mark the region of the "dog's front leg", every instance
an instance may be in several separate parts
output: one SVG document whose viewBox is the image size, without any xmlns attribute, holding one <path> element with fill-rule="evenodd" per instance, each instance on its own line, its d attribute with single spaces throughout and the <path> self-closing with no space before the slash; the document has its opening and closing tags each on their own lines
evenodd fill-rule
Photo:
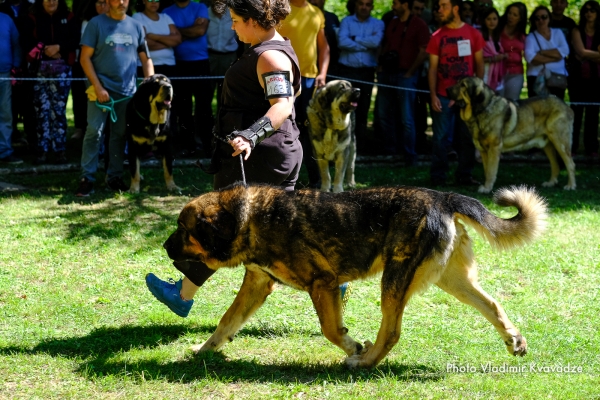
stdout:
<svg viewBox="0 0 600 400">
<path fill-rule="evenodd" d="M 321 191 L 329 192 L 331 187 L 331 179 L 329 171 L 329 161 L 323 157 L 320 157 L 316 160 L 319 167 L 321 178 Z"/>
<path fill-rule="evenodd" d="M 176 185 L 173 178 L 173 158 L 171 154 L 167 154 L 162 158 L 164 177 L 167 189 L 172 192 L 181 192 L 181 188 Z"/>
<path fill-rule="evenodd" d="M 339 193 L 343 192 L 343 185 L 345 173 L 345 169 L 347 160 L 345 156 L 346 150 L 345 151 L 337 153 L 335 159 L 335 174 L 333 184 L 333 193 Z"/>
<path fill-rule="evenodd" d="M 346 161 L 345 170 L 346 178 L 346 182 L 349 187 L 354 188 L 356 185 L 354 172 L 355 168 L 356 154 L 356 142 L 353 136 L 348 148 L 349 152 Z M 351 134 L 354 136 L 354 133 Z"/>
<path fill-rule="evenodd" d="M 140 184 L 141 180 L 140 169 L 140 161 L 135 154 L 130 154 L 135 152 L 131 147 L 128 148 L 130 153 L 129 158 L 129 164 L 131 179 L 130 187 L 129 192 L 135 194 L 140 193 Z"/>
<path fill-rule="evenodd" d="M 195 352 L 212 351 L 216 351 L 224 344 L 233 340 L 234 336 L 265 301 L 268 295 L 271 294 L 274 288 L 274 282 L 269 275 L 265 273 L 255 266 L 249 265 L 246 268 L 246 273 L 241 287 L 234 301 L 221 319 L 217 328 L 213 334 L 204 344 L 192 346 L 191 350 Z"/>
<path fill-rule="evenodd" d="M 362 345 L 353 339 L 347 334 L 348 329 L 343 326 L 342 315 L 342 308 L 340 292 L 338 286 L 332 287 L 332 284 L 324 281 L 315 281 L 309 293 L 317 313 L 320 323 L 322 332 L 327 339 L 340 348 L 349 356 L 359 353 L 362 349 Z"/>
<path fill-rule="evenodd" d="M 555 186 L 558 181 L 558 177 L 560 170 L 559 166 L 555 147 L 552 142 L 548 142 L 543 149 L 549 160 L 551 167 L 551 173 L 550 180 L 542 184 L 542 186 L 547 187 L 551 187 Z"/>
<path fill-rule="evenodd" d="M 500 146 L 496 147 L 493 147 L 486 149 L 481 150 L 482 161 L 484 169 L 485 179 L 485 183 L 478 188 L 478 193 L 488 193 L 492 190 L 497 176 L 498 168 L 500 157 Z"/>
</svg>

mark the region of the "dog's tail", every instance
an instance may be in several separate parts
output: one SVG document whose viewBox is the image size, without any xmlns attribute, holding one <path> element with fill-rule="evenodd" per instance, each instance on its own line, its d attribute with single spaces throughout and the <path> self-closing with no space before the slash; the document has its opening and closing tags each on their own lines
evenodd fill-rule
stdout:
<svg viewBox="0 0 600 400">
<path fill-rule="evenodd" d="M 499 249 L 504 250 L 523 245 L 534 240 L 545 230 L 547 215 L 547 203 L 532 189 L 524 186 L 514 187 L 500 189 L 495 193 L 493 201 L 501 207 L 517 207 L 518 213 L 514 217 L 506 219 L 500 218 L 491 213 L 487 208 L 476 199 L 456 194 L 451 194 L 449 200 L 450 205 L 456 216 L 472 227 L 489 241 L 491 245 Z"/>
</svg>

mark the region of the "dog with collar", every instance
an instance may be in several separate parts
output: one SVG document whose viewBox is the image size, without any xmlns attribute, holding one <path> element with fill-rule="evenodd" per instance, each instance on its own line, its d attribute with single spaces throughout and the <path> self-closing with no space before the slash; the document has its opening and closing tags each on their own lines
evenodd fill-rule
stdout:
<svg viewBox="0 0 600 400">
<path fill-rule="evenodd" d="M 477 189 L 481 193 L 490 193 L 496 180 L 501 153 L 539 148 L 543 149 L 550 162 L 551 174 L 549 181 L 543 183 L 544 188 L 557 185 L 560 169 L 558 157 L 562 158 L 568 173 L 568 181 L 565 190 L 576 190 L 575 165 L 571 153 L 574 112 L 564 101 L 554 96 L 541 96 L 515 102 L 498 95 L 480 79 L 475 77 L 467 77 L 462 79 L 455 85 L 447 89 L 448 96 L 460 109 L 460 117 L 467 125 L 475 146 L 481 154 L 486 182 Z"/>
<path fill-rule="evenodd" d="M 127 129 L 128 156 L 131 178 L 130 193 L 139 193 L 141 177 L 140 172 L 140 158 L 149 152 L 153 152 L 157 158 L 161 160 L 163 166 L 166 185 L 168 190 L 177 192 L 181 190 L 175 183 L 173 177 L 173 162 L 172 135 L 169 122 L 172 102 L 174 93 L 171 81 L 165 76 L 158 73 L 147 78 L 141 83 L 133 97 L 128 104 L 126 113 Z"/>
<path fill-rule="evenodd" d="M 221 319 L 215 332 L 203 344 L 192 347 L 196 352 L 216 351 L 233 340 L 235 335 L 263 304 L 277 282 L 308 293 L 318 316 L 323 335 L 347 354 L 346 365 L 352 368 L 374 368 L 399 341 L 404 309 L 412 296 L 424 291 L 433 284 L 479 311 L 498 331 L 510 355 L 524 356 L 527 351 L 526 340 L 509 319 L 499 302 L 486 293 L 478 282 L 475 258 L 466 224 L 499 250 L 518 247 L 535 239 L 544 230 L 547 213 L 545 201 L 532 190 L 523 187 L 498 190 L 493 201 L 503 207 L 516 207 L 517 213 L 513 218 L 498 218 L 478 200 L 458 194 L 415 187 L 374 188 L 337 193 L 327 193 L 306 188 L 292 192 L 265 185 L 242 185 L 238 183 L 197 197 L 185 206 L 178 217 L 177 228 L 163 245 L 173 261 L 200 261 L 213 270 L 243 266 L 246 270 L 243 282 L 232 304 Z M 350 336 L 342 318 L 342 304 L 339 285 L 344 283 L 378 276 L 381 281 L 381 322 L 376 341 L 360 343 Z"/>
<path fill-rule="evenodd" d="M 354 171 L 356 155 L 356 143 L 354 131 L 352 113 L 356 109 L 361 89 L 353 88 L 350 82 L 343 80 L 335 80 L 329 82 L 324 86 L 316 90 L 307 108 L 307 112 L 309 124 L 309 134 L 321 176 L 321 191 L 330 191 L 332 182 L 329 170 L 329 163 L 333 160 L 335 167 L 335 174 L 333 182 L 333 192 L 337 193 L 343 191 L 344 176 L 349 187 L 355 187 Z"/>
</svg>

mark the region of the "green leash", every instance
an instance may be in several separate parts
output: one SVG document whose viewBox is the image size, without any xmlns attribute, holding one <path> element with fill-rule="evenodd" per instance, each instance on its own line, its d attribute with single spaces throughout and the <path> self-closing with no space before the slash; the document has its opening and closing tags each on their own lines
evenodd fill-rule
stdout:
<svg viewBox="0 0 600 400">
<path fill-rule="evenodd" d="M 133 96 L 129 96 L 118 100 L 114 100 L 111 96 L 108 102 L 106 103 L 100 103 L 97 99 L 95 102 L 96 106 L 101 109 L 105 112 L 108 111 L 110 114 L 111 121 L 115 124 L 117 120 L 117 116 L 114 107 L 115 104 L 123 101 L 131 99 Z"/>
</svg>

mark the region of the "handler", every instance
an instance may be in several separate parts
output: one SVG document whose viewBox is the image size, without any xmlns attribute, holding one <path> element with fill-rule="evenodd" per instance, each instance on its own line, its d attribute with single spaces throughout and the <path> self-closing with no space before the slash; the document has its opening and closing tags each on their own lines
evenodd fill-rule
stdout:
<svg viewBox="0 0 600 400">
<path fill-rule="evenodd" d="M 263 183 L 279 186 L 289 191 L 293 191 L 298 178 L 302 160 L 302 147 L 298 139 L 299 130 L 295 122 L 294 101 L 300 90 L 300 73 L 298 60 L 289 40 L 282 37 L 274 28 L 290 13 L 289 1 L 285 0 L 216 0 L 215 10 L 222 13 L 228 6 L 232 21 L 232 26 L 241 41 L 251 45 L 228 70 L 223 85 L 222 104 L 214 133 L 216 141 L 216 149 L 207 172 L 215 174 L 213 186 L 215 190 L 222 188 L 242 179 L 242 173 L 239 155 L 244 153 L 244 171 L 248 183 Z M 186 317 L 191 309 L 196 291 L 215 271 L 208 268 L 203 262 L 174 262 L 175 267 L 186 276 L 176 282 L 164 282 L 151 273 L 146 276 L 146 283 L 151 293 L 180 317 Z"/>
</svg>

